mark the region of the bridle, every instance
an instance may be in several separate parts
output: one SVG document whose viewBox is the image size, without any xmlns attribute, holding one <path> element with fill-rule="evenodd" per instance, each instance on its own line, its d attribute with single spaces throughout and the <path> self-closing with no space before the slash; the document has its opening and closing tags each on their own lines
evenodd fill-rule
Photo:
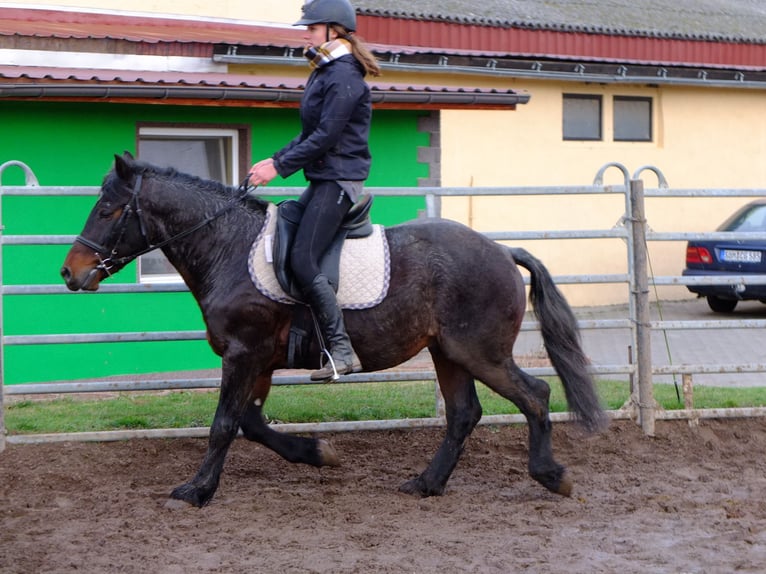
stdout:
<svg viewBox="0 0 766 574">
<path fill-rule="evenodd" d="M 91 275 L 102 269 L 107 276 L 112 276 L 112 270 L 116 267 L 121 268 L 142 255 L 163 247 L 171 243 L 194 233 L 207 225 L 234 207 L 251 191 L 258 186 L 249 186 L 249 174 L 242 182 L 228 203 L 206 218 L 193 226 L 157 244 L 153 244 L 147 235 L 147 228 L 139 201 L 139 196 L 143 181 L 143 174 L 137 174 L 130 197 L 123 207 L 119 219 L 112 227 L 106 240 L 103 244 L 79 235 L 74 240 L 93 250 L 100 263 L 91 271 Z M 124 237 L 130 218 L 135 214 L 138 221 L 140 231 L 146 247 L 133 254 L 116 258 L 118 246 Z M 103 258 L 102 254 L 108 253 L 107 257 Z"/>
</svg>

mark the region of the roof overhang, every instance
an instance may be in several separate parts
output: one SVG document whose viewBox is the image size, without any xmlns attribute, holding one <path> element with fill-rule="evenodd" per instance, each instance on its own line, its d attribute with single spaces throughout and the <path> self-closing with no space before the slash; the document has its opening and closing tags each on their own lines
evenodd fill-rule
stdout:
<svg viewBox="0 0 766 574">
<path fill-rule="evenodd" d="M 400 72 L 416 74 L 422 78 L 428 75 L 458 75 L 466 77 L 548 80 L 610 84 L 669 85 L 689 85 L 712 88 L 766 89 L 766 68 L 728 68 L 719 66 L 667 65 L 659 63 L 631 63 L 611 60 L 559 59 L 548 57 L 531 58 L 509 57 L 505 54 L 478 51 L 449 54 L 425 50 L 419 51 L 407 47 L 373 45 L 384 72 Z M 249 47 L 220 45 L 215 48 L 213 62 L 222 64 L 257 65 L 306 66 L 303 57 L 291 49 L 253 46 Z"/>
<path fill-rule="evenodd" d="M 220 105 L 258 107 L 298 107 L 304 87 L 304 81 L 289 77 L 269 77 L 241 74 L 211 73 L 146 72 L 84 69 L 26 68 L 17 66 L 0 66 L 0 98 L 19 100 L 61 100 L 161 103 L 183 105 Z M 517 104 L 526 104 L 531 97 L 526 93 L 506 90 L 399 84 L 370 81 L 373 106 L 380 108 L 413 109 L 514 109 Z"/>
</svg>

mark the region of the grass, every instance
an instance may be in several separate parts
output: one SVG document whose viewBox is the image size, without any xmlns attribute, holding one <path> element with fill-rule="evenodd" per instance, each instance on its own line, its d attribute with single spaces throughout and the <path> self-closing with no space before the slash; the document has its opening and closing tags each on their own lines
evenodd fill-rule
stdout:
<svg viewBox="0 0 766 574">
<path fill-rule="evenodd" d="M 160 428 L 206 427 L 211 424 L 218 397 L 218 391 L 177 391 L 157 394 L 137 393 L 123 393 L 114 398 L 71 397 L 46 400 L 23 400 L 6 404 L 5 423 L 9 434 L 29 434 Z M 264 410 L 269 420 L 281 422 L 316 422 L 435 417 L 434 385 L 431 381 L 394 383 L 282 386 L 274 387 Z M 695 408 L 725 408 L 766 406 L 766 387 L 744 388 L 729 388 L 698 386 L 694 392 Z M 627 382 L 599 381 L 597 385 L 602 404 L 609 410 L 618 409 L 628 400 L 629 392 Z M 476 386 L 485 415 L 519 413 L 512 404 L 481 385 Z M 667 410 L 684 408 L 677 400 L 674 385 L 655 385 L 655 399 Z M 567 410 L 562 388 L 557 381 L 552 381 L 551 412 L 562 412 Z"/>
</svg>

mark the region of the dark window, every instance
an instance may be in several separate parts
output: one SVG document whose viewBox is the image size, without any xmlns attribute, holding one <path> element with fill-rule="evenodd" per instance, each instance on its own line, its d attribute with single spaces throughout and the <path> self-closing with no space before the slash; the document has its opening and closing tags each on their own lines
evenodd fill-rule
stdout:
<svg viewBox="0 0 766 574">
<path fill-rule="evenodd" d="M 652 98 L 615 96 L 613 102 L 613 113 L 614 141 L 652 141 Z"/>
<path fill-rule="evenodd" d="M 597 95 L 563 94 L 563 140 L 602 140 L 602 97 Z"/>
</svg>

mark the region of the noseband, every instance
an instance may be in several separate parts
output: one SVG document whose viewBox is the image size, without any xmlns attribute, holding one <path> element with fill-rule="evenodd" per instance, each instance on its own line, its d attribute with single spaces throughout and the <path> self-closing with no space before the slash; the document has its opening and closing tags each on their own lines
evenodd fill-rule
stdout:
<svg viewBox="0 0 766 574">
<path fill-rule="evenodd" d="M 238 192 L 227 204 L 194 226 L 171 237 L 157 244 L 153 244 L 148 237 L 147 228 L 139 202 L 139 195 L 142 186 L 143 174 L 138 174 L 130 197 L 123 207 L 122 212 L 118 220 L 112 228 L 104 245 L 80 235 L 74 240 L 93 250 L 100 263 L 91 272 L 92 274 L 102 269 L 107 276 L 112 276 L 111 270 L 115 267 L 122 267 L 140 256 L 187 236 L 195 232 L 208 224 L 236 205 L 238 200 L 243 198 L 253 187 L 249 186 L 249 176 L 239 185 Z M 134 213 L 137 217 L 141 234 L 144 240 L 146 247 L 131 255 L 115 258 L 118 247 L 124 236 L 130 218 Z M 102 254 L 108 254 L 107 258 L 102 258 Z"/>
<path fill-rule="evenodd" d="M 103 270 L 107 276 L 111 276 L 111 269 L 115 266 L 125 265 L 142 254 L 154 249 L 147 237 L 145 224 L 143 220 L 138 198 L 142 184 L 143 174 L 138 174 L 130 198 L 122 208 L 122 212 L 118 220 L 112 228 L 104 244 L 96 242 L 81 235 L 77 236 L 75 240 L 93 250 L 99 261 L 94 271 Z M 146 249 L 134 255 L 115 259 L 118 247 L 126 231 L 129 219 L 135 213 L 138 218 L 141 233 L 147 245 Z M 106 258 L 102 258 L 102 254 L 109 254 Z"/>
</svg>

